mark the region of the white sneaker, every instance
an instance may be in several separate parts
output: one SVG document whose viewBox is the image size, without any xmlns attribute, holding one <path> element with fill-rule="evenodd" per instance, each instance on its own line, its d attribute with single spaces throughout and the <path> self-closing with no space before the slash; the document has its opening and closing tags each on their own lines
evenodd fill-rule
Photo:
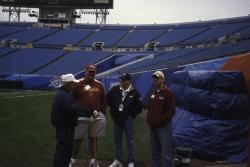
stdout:
<svg viewBox="0 0 250 167">
<path fill-rule="evenodd" d="M 108 167 L 122 167 L 123 166 L 122 163 L 118 160 L 114 160 L 113 163 Z"/>
<path fill-rule="evenodd" d="M 72 158 L 71 159 L 69 166 L 70 167 L 76 167 L 76 160 Z"/>
<path fill-rule="evenodd" d="M 134 167 L 134 163 L 130 163 L 129 162 L 128 167 Z"/>
<path fill-rule="evenodd" d="M 99 167 L 98 163 L 96 159 L 91 159 L 89 165 L 89 167 Z"/>
</svg>

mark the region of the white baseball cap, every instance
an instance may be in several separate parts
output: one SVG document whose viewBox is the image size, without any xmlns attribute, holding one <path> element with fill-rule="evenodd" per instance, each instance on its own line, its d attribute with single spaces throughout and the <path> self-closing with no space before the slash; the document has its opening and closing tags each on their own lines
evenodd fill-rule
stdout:
<svg viewBox="0 0 250 167">
<path fill-rule="evenodd" d="M 75 78 L 73 74 L 65 74 L 61 76 L 62 82 L 64 83 L 73 82 L 77 83 L 80 81 L 76 79 Z"/>
</svg>

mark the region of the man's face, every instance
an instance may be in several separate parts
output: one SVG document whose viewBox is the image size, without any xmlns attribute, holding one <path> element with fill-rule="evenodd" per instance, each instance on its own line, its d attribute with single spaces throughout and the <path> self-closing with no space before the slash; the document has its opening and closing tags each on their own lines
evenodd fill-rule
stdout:
<svg viewBox="0 0 250 167">
<path fill-rule="evenodd" d="M 163 82 L 163 78 L 159 77 L 153 77 L 154 81 L 154 85 L 156 86 L 160 86 Z"/>
<path fill-rule="evenodd" d="M 131 83 L 131 81 L 129 80 L 122 80 L 121 78 L 120 83 L 122 88 L 128 88 Z"/>
<path fill-rule="evenodd" d="M 87 70 L 89 71 L 86 71 L 85 77 L 89 80 L 94 80 L 96 75 L 96 71 L 92 70 Z"/>
<path fill-rule="evenodd" d="M 69 91 L 73 92 L 75 88 L 77 83 L 73 82 L 69 82 L 65 84 L 65 88 L 66 86 L 69 90 Z"/>
</svg>

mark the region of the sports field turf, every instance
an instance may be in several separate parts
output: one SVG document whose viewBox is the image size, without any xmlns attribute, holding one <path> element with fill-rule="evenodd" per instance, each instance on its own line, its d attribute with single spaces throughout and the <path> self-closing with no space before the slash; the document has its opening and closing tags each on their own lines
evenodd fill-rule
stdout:
<svg viewBox="0 0 250 167">
<path fill-rule="evenodd" d="M 55 132 L 50 122 L 50 117 L 51 105 L 55 92 L 51 91 L 35 91 L 13 90 L 0 90 L 0 145 L 0 166 L 7 167 L 48 167 L 52 166 L 52 161 L 55 148 Z M 148 130 L 143 113 L 135 121 L 135 137 L 136 159 L 140 161 L 145 161 L 150 159 Z M 98 141 L 98 151 L 97 153 L 98 159 L 107 160 L 113 160 L 114 156 L 114 149 L 112 127 L 112 120 L 107 109 L 107 114 L 106 135 Z M 88 154 L 86 150 L 86 144 L 84 143 L 80 155 L 80 159 L 88 159 Z M 126 161 L 126 154 L 124 151 L 124 158 Z M 124 141 L 124 147 L 125 145 L 125 139 Z"/>
</svg>

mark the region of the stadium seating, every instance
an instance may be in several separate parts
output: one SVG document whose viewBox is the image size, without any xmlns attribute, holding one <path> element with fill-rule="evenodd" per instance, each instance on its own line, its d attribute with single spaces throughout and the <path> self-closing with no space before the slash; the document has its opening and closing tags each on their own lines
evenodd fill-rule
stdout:
<svg viewBox="0 0 250 167">
<path fill-rule="evenodd" d="M 29 73 L 38 68 L 55 59 L 59 56 L 63 54 L 63 50 L 47 49 L 39 49 L 33 48 L 35 49 L 21 49 L 18 51 L 3 57 L 0 57 L 0 74 L 25 74 Z"/>
<path fill-rule="evenodd" d="M 133 29 L 138 30 L 166 30 L 174 28 L 174 25 L 166 25 L 168 24 L 164 25 L 165 24 L 159 25 L 156 24 L 152 25 L 139 25 L 135 26 L 135 28 Z"/>
<path fill-rule="evenodd" d="M 0 48 L 0 57 L 1 57 L 12 52 L 18 50 L 14 48 Z"/>
<path fill-rule="evenodd" d="M 57 32 L 55 31 L 59 31 L 55 29 L 41 28 L 27 28 L 26 30 L 22 31 L 21 32 L 6 36 L 5 38 L 4 36 L 4 39 L 13 40 L 11 39 L 16 39 L 18 40 L 14 43 L 20 43 L 24 44 L 26 43 L 30 43 L 37 40 L 42 39 L 40 38 L 45 37 L 52 33 Z"/>
<path fill-rule="evenodd" d="M 1 27 L 0 28 L 0 39 L 4 39 L 2 38 L 5 37 L 7 35 L 13 34 L 14 33 L 19 32 L 23 30 L 25 30 L 25 28 L 23 27 L 7 27 L 3 26 Z"/>
<path fill-rule="evenodd" d="M 180 44 L 192 44 L 205 43 L 211 41 L 217 41 L 219 37 L 222 37 L 230 34 L 236 32 L 241 29 L 249 26 L 250 24 L 249 22 L 245 22 L 241 23 L 233 23 L 229 24 L 217 25 L 214 26 L 209 30 L 196 36 L 185 41 Z"/>
<path fill-rule="evenodd" d="M 158 39 L 154 40 L 160 42 L 159 46 L 167 46 L 176 45 L 186 39 L 190 38 L 195 35 L 205 31 L 208 30 L 209 27 L 196 27 L 194 28 L 186 28 L 178 29 L 180 28 L 172 29 L 174 30 L 168 32 L 161 36 Z"/>
<path fill-rule="evenodd" d="M 6 21 L 8 22 L 2 21 L 0 21 L 0 25 L 2 26 L 15 27 L 32 27 L 34 23 L 32 22 L 12 22 Z"/>
<path fill-rule="evenodd" d="M 89 64 L 96 63 L 111 55 L 112 54 L 111 52 L 93 51 L 75 51 L 67 54 L 60 59 L 55 62 L 36 72 L 36 74 L 45 75 L 60 75 L 66 73 L 76 73 L 82 71 L 88 63 Z"/>
<path fill-rule="evenodd" d="M 133 73 L 137 72 L 150 70 L 158 68 L 163 68 L 166 66 L 164 65 L 170 62 L 170 61 L 179 60 L 177 59 L 184 57 L 182 56 L 187 56 L 192 53 L 195 52 L 200 51 L 205 49 L 203 48 L 194 48 L 190 49 L 184 49 L 168 52 L 165 53 L 157 56 L 153 58 L 147 59 L 144 60 L 131 65 L 126 66 L 111 74 L 112 75 L 113 75 L 125 72 L 129 72 Z"/>
<path fill-rule="evenodd" d="M 248 27 L 243 29 L 235 33 L 239 33 L 240 35 L 240 39 L 249 39 L 250 37 L 250 26 Z"/>
<path fill-rule="evenodd" d="M 0 48 L 0 73 L 25 73 L 23 74 L 32 73 L 43 75 L 56 75 L 68 72 L 76 73 L 81 71 L 84 66 L 89 63 L 97 63 L 103 60 L 109 55 L 114 54 L 114 59 L 105 65 L 102 63 L 98 66 L 105 66 L 105 68 L 98 68 L 107 70 L 142 58 L 151 54 L 156 56 L 152 59 L 143 60 L 123 68 L 113 74 L 126 71 L 131 72 L 136 72 L 161 68 L 174 67 L 180 65 L 229 56 L 233 54 L 245 52 L 250 50 L 249 38 L 250 36 L 250 17 L 242 17 L 236 18 L 199 22 L 175 24 L 129 25 L 107 25 L 85 24 L 75 24 L 66 29 L 36 28 L 30 23 L 25 24 L 0 22 L 0 40 L 7 39 L 18 39 L 14 44 L 22 44 L 32 43 L 31 47 L 36 47 L 33 49 L 23 49 L 17 46 L 17 48 L 3 48 L 7 46 L 4 42 Z M 235 41 L 229 41 L 208 47 L 207 42 L 216 41 L 221 37 L 233 34 L 239 34 Z M 94 42 L 104 42 L 104 51 L 86 51 Z M 144 51 L 143 46 L 149 42 L 159 42 L 156 51 Z M 65 52 L 59 48 L 63 48 L 68 44 L 78 46 L 79 51 Z M 187 49 L 186 47 L 194 44 L 195 47 Z M 61 50 L 47 49 L 52 47 L 58 48 Z M 197 44 L 200 48 L 195 48 Z M 175 51 L 168 51 L 173 49 Z"/>
<path fill-rule="evenodd" d="M 127 33 L 127 30 L 113 30 L 105 29 L 101 29 L 101 30 L 97 32 L 91 36 L 86 40 L 84 41 L 82 46 L 90 46 L 94 43 L 92 42 L 104 42 L 104 47 L 112 47 L 121 37 Z"/>
<path fill-rule="evenodd" d="M 73 45 L 78 44 L 82 40 L 92 33 L 93 31 L 94 30 L 86 29 L 64 29 L 54 34 L 49 36 L 46 38 L 40 40 L 34 43 L 37 45 L 52 46 L 63 46 L 68 44 L 72 44 Z"/>
<path fill-rule="evenodd" d="M 147 59 L 128 66 L 124 67 L 113 73 L 110 75 L 114 75 L 125 72 L 129 72 L 133 73 L 150 70 L 159 69 L 163 68 L 176 67 L 180 65 L 193 63 L 218 58 L 225 57 L 244 52 L 249 51 L 250 51 L 250 40 L 246 40 L 248 41 L 244 41 L 233 44 L 222 45 L 215 48 L 200 48 L 182 49 L 165 53 L 155 57 L 155 58 L 151 59 Z"/>
<path fill-rule="evenodd" d="M 71 25 L 71 28 L 78 29 L 99 29 L 100 27 L 100 25 L 92 24 L 75 24 Z"/>
<path fill-rule="evenodd" d="M 140 58 L 151 55 L 157 56 L 165 52 L 163 51 L 139 51 L 137 52 L 121 52 L 115 55 L 114 65 L 116 66 L 118 65 L 122 65 Z"/>
<path fill-rule="evenodd" d="M 134 31 L 130 33 L 127 37 L 120 41 L 117 45 L 117 47 L 124 47 L 128 48 L 130 47 L 132 48 L 145 46 L 143 45 L 153 40 L 163 33 L 165 31 L 161 30 L 134 30 Z"/>
</svg>

